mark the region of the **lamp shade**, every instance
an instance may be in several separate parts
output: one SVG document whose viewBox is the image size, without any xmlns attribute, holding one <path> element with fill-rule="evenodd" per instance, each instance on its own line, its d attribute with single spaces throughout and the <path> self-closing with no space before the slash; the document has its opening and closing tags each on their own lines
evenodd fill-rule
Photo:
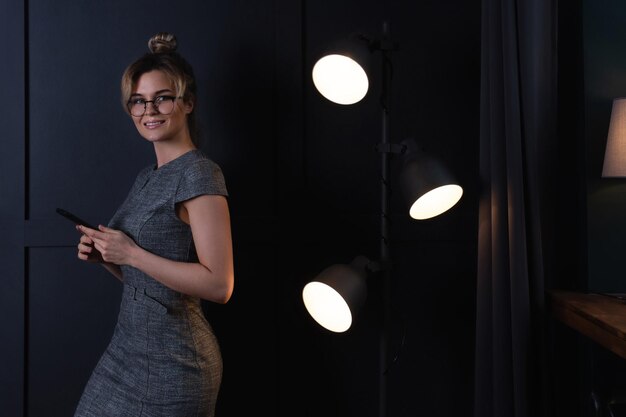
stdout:
<svg viewBox="0 0 626 417">
<path fill-rule="evenodd" d="M 626 98 L 616 98 L 613 101 L 605 153 L 602 173 L 602 177 L 626 177 Z"/>
<path fill-rule="evenodd" d="M 401 143 L 407 147 L 404 155 L 401 176 L 401 182 L 404 189 L 404 193 L 409 203 L 409 213 L 412 218 L 421 220 L 431 218 L 439 215 L 453 207 L 462 197 L 463 189 L 440 161 L 422 151 L 411 138 Z"/>
<path fill-rule="evenodd" d="M 361 255 L 354 259 L 350 265 L 342 264 L 335 264 L 325 269 L 312 281 L 305 285 L 302 292 L 303 301 L 307 310 L 314 320 L 323 327 L 331 331 L 339 333 L 348 330 L 366 298 L 366 281 L 367 275 L 366 266 L 370 261 Z"/>
<path fill-rule="evenodd" d="M 322 96 L 335 103 L 343 105 L 355 104 L 364 98 L 369 88 L 368 68 L 370 57 L 370 52 L 367 42 L 355 36 L 339 41 L 324 51 L 314 65 L 312 71 L 313 83 Z"/>
</svg>

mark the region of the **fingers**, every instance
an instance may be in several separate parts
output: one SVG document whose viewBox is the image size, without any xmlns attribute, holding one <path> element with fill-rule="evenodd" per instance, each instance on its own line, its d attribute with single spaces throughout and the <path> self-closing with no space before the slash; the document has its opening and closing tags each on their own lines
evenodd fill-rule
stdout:
<svg viewBox="0 0 626 417">
<path fill-rule="evenodd" d="M 79 252 L 78 253 L 78 258 L 84 261 L 91 261 L 90 256 L 91 255 Z"/>
<path fill-rule="evenodd" d="M 95 239 L 102 238 L 103 234 L 103 232 L 93 229 L 81 225 L 77 225 L 79 226 L 76 226 L 77 230 L 93 239 L 97 238 Z"/>
<path fill-rule="evenodd" d="M 92 252 L 93 248 L 91 245 L 87 245 L 82 243 L 79 243 L 78 247 L 78 251 L 81 253 L 83 253 L 88 254 Z"/>
<path fill-rule="evenodd" d="M 118 231 L 114 229 L 109 228 L 103 225 L 99 225 L 98 230 L 92 229 L 81 225 L 77 225 L 77 230 L 81 231 L 83 234 L 88 236 L 94 240 L 101 240 L 105 238 L 106 234 L 113 233 L 118 233 Z"/>
<path fill-rule="evenodd" d="M 91 246 L 81 243 L 79 243 L 78 247 L 78 251 L 77 255 L 79 259 L 86 261 L 87 261 L 91 260 L 93 248 Z"/>
<path fill-rule="evenodd" d="M 90 253 L 92 252 L 93 244 L 93 239 L 86 235 L 82 235 L 79 242 L 78 247 L 79 251 L 85 253 Z"/>
<path fill-rule="evenodd" d="M 100 224 L 97 230 L 86 227 L 81 225 L 76 227 L 82 234 L 78 247 L 78 257 L 84 260 L 104 262 L 109 262 L 117 264 L 122 264 L 127 259 L 129 247 L 132 246 L 132 241 L 126 234 L 119 230 L 109 228 Z"/>
<path fill-rule="evenodd" d="M 82 243 L 86 245 L 92 245 L 93 243 L 93 239 L 88 236 L 83 234 L 80 239 L 80 243 Z"/>
<path fill-rule="evenodd" d="M 91 237 L 86 233 L 97 232 L 92 229 L 86 228 L 82 228 L 79 226 L 77 226 L 77 230 L 81 231 L 82 235 L 77 246 L 78 252 L 77 257 L 83 261 L 94 262 L 101 262 L 99 250 L 95 246 L 95 239 Z"/>
<path fill-rule="evenodd" d="M 91 239 L 85 236 L 84 238 L 81 238 L 81 241 L 78 245 L 78 251 L 77 255 L 79 259 L 89 262 L 102 262 L 102 256 L 95 244 L 96 243 L 91 242 Z M 85 243 L 90 242 L 92 243 Z"/>
</svg>

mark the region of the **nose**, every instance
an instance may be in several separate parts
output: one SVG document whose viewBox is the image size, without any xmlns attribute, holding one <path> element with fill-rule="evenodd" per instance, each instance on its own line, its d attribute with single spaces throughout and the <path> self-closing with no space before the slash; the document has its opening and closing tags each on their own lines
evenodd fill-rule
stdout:
<svg viewBox="0 0 626 417">
<path fill-rule="evenodd" d="M 157 114 L 158 112 L 158 108 L 153 101 L 146 101 L 145 104 L 145 114 L 150 114 L 148 115 Z"/>
</svg>

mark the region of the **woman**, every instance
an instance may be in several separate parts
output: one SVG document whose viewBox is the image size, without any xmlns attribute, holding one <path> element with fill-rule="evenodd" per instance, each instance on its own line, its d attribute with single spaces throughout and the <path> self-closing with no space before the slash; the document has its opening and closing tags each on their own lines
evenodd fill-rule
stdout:
<svg viewBox="0 0 626 417">
<path fill-rule="evenodd" d="M 192 68 L 176 51 L 176 41 L 174 35 L 159 33 L 149 40 L 150 51 L 127 68 L 122 79 L 122 100 L 140 135 L 153 144 L 157 164 L 141 170 L 128 196 L 106 227 L 101 225 L 97 230 L 77 226 L 82 235 L 78 247 L 78 259 L 100 263 L 124 284 L 119 316 L 112 340 L 92 373 L 76 410 L 75 417 L 98 416 L 213 416 L 222 375 L 222 361 L 218 343 L 201 309 L 200 299 L 226 304 L 233 291 L 234 281 L 230 222 L 226 188 L 220 168 L 197 149 L 193 140 L 196 87 Z"/>
</svg>

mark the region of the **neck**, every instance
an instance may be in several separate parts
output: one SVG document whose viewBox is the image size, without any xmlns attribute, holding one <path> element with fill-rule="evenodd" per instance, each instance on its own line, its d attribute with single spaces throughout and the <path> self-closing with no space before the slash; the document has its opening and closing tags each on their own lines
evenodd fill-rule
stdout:
<svg viewBox="0 0 626 417">
<path fill-rule="evenodd" d="M 157 168 L 167 163 L 196 148 L 193 143 L 189 140 L 182 143 L 160 142 L 154 142 L 154 148 L 157 161 Z"/>
</svg>

